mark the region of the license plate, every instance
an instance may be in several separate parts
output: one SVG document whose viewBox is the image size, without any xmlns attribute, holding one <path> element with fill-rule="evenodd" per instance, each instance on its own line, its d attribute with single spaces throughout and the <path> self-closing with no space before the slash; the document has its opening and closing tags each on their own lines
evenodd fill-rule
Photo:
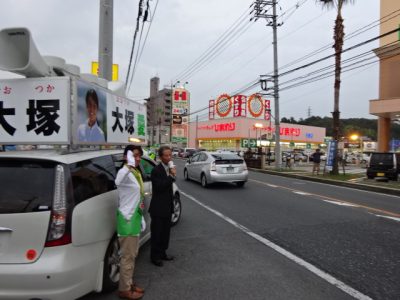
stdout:
<svg viewBox="0 0 400 300">
<path fill-rule="evenodd" d="M 226 169 L 228 174 L 229 173 L 233 173 L 234 172 L 234 168 L 232 167 L 228 167 Z"/>
<path fill-rule="evenodd" d="M 385 175 L 385 173 L 377 173 L 377 177 L 384 177 Z"/>
<path fill-rule="evenodd" d="M 11 236 L 11 232 L 0 232 L 0 254 L 4 253 L 6 251 L 6 247 L 8 244 L 10 240 Z"/>
</svg>

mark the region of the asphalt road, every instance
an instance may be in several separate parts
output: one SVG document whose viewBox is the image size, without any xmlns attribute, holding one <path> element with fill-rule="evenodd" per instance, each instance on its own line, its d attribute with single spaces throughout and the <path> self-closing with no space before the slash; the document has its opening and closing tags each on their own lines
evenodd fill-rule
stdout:
<svg viewBox="0 0 400 300">
<path fill-rule="evenodd" d="M 166 263 L 161 269 L 149 263 L 149 244 L 144 245 L 140 250 L 135 273 L 135 281 L 146 289 L 145 299 L 354 299 L 350 294 L 359 299 L 400 299 L 400 198 L 368 192 L 251 172 L 249 181 L 243 189 L 227 184 L 220 184 L 204 189 L 198 183 L 182 181 L 183 161 L 176 161 L 180 177 L 177 182 L 181 190 L 187 196 L 182 196 L 183 214 L 181 221 L 172 231 L 170 253 L 176 256 L 176 261 Z M 117 299 L 116 293 L 105 295 L 91 294 L 81 299 Z"/>
</svg>

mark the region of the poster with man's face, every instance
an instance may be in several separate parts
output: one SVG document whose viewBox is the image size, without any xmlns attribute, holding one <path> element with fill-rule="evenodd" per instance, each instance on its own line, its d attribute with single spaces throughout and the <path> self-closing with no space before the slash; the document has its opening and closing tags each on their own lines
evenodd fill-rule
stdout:
<svg viewBox="0 0 400 300">
<path fill-rule="evenodd" d="M 75 141 L 78 143 L 89 143 L 102 144 L 107 142 L 107 117 L 106 113 L 107 109 L 107 96 L 105 91 L 91 84 L 81 81 L 76 81 L 77 87 L 77 129 L 75 135 Z"/>
</svg>

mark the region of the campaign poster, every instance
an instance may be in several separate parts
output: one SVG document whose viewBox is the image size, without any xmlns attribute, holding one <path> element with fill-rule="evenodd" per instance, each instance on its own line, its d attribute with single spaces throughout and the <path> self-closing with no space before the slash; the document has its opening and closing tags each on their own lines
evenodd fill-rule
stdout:
<svg viewBox="0 0 400 300">
<path fill-rule="evenodd" d="M 113 144 L 123 144 L 131 142 L 144 144 L 146 140 L 147 124 L 147 111 L 145 106 L 134 101 L 108 93 L 107 102 L 107 130 L 108 138 L 107 142 Z"/>
<path fill-rule="evenodd" d="M 77 93 L 77 121 L 78 125 L 75 133 L 76 143 L 101 144 L 105 144 L 107 140 L 107 95 L 105 90 L 87 82 L 81 81 L 76 81 Z"/>
<path fill-rule="evenodd" d="M 42 78 L 31 78 L 0 80 L 0 144 L 67 144 L 71 141 L 69 140 L 70 118 L 70 80 L 66 77 L 46 77 Z"/>
</svg>

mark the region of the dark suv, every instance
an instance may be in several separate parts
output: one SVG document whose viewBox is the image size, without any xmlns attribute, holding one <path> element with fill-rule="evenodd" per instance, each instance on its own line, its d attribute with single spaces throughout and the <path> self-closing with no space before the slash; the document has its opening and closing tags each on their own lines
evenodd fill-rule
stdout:
<svg viewBox="0 0 400 300">
<path fill-rule="evenodd" d="M 367 169 L 367 176 L 370 180 L 376 177 L 385 177 L 392 180 L 397 181 L 398 175 L 400 168 L 400 153 L 380 152 L 375 152 L 371 154 L 369 166 Z"/>
</svg>

